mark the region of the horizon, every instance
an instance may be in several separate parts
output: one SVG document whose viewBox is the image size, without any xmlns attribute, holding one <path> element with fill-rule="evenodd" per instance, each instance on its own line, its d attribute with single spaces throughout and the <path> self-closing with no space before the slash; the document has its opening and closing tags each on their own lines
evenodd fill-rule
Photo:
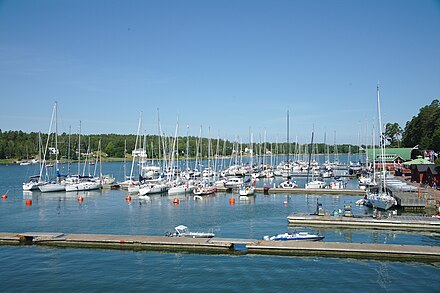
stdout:
<svg viewBox="0 0 440 293">
<path fill-rule="evenodd" d="M 0 97 L 4 111 L 0 117 L 1 131 L 48 132 L 53 102 L 59 101 L 60 132 L 77 131 L 81 120 L 83 134 L 136 134 L 139 114 L 143 112 L 143 129 L 150 135 L 157 135 L 157 109 L 160 109 L 161 130 L 168 136 L 173 136 L 179 120 L 179 136 L 185 137 L 188 124 L 190 136 L 199 136 L 201 124 L 203 137 L 248 141 L 251 132 L 255 143 L 266 136 L 269 142 L 286 142 L 286 112 L 290 112 L 290 143 L 307 144 L 313 130 L 317 139 L 328 144 L 367 144 L 372 127 L 377 124 L 376 84 L 380 82 L 382 124 L 397 122 L 404 129 L 405 123 L 418 114 L 419 109 L 440 98 L 440 33 L 440 1 L 369 1 L 365 3 L 354 1 L 245 1 L 233 2 L 192 0 L 188 1 L 86 1 L 62 2 L 42 0 L 37 2 L 27 1 L 0 1 Z"/>
</svg>

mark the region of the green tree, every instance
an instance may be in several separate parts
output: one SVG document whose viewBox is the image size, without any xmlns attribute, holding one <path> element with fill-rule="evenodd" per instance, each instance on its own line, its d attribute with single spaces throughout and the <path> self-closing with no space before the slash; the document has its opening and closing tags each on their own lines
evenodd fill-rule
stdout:
<svg viewBox="0 0 440 293">
<path fill-rule="evenodd" d="M 420 149 L 429 149 L 440 150 L 440 104 L 439 100 L 435 99 L 430 105 L 425 106 L 420 109 L 419 114 L 406 123 L 405 129 L 402 135 L 402 142 L 405 147 L 412 147 L 418 144 Z"/>
<path fill-rule="evenodd" d="M 403 130 L 402 129 L 399 125 L 398 123 L 387 123 L 385 129 L 385 137 L 386 139 L 389 143 L 391 147 L 399 147 L 400 139 L 399 139 L 402 134 Z"/>
</svg>

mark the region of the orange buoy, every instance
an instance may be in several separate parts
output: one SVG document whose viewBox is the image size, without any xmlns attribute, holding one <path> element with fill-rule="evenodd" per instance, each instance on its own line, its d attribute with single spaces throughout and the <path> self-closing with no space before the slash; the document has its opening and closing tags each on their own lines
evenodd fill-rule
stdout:
<svg viewBox="0 0 440 293">
<path fill-rule="evenodd" d="M 132 199 L 133 198 L 129 195 L 126 196 L 126 201 L 131 201 Z"/>
<path fill-rule="evenodd" d="M 32 200 L 31 199 L 27 199 L 26 202 L 26 206 L 31 206 L 32 204 Z"/>
<path fill-rule="evenodd" d="M 84 198 L 82 196 L 78 196 L 78 202 L 81 203 L 83 202 Z"/>
<path fill-rule="evenodd" d="M 231 205 L 235 204 L 235 198 L 231 198 L 230 197 L 229 202 Z"/>
<path fill-rule="evenodd" d="M 174 204 L 179 204 L 179 202 L 180 202 L 178 198 L 174 198 L 173 201 Z"/>
<path fill-rule="evenodd" d="M 4 194 L 0 197 L 3 199 L 7 199 L 7 195 L 5 194 Z"/>
</svg>

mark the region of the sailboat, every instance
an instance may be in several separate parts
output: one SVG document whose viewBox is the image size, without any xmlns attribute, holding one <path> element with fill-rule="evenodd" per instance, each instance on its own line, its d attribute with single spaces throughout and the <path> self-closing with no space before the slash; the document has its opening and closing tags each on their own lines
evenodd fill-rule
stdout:
<svg viewBox="0 0 440 293">
<path fill-rule="evenodd" d="M 38 175 L 34 175 L 30 177 L 28 182 L 24 182 L 22 187 L 23 191 L 30 191 L 39 190 L 39 186 L 47 183 L 42 180 L 42 176 L 43 166 L 40 160 L 40 170 Z M 39 158 L 41 158 L 41 153 L 42 145 L 40 132 L 38 136 L 39 152 Z"/>
<path fill-rule="evenodd" d="M 371 188 L 369 192 L 367 192 L 367 198 L 365 204 L 374 208 L 386 210 L 397 204 L 396 199 L 392 196 L 392 192 L 387 188 L 386 184 L 386 180 L 385 160 L 384 162 L 385 154 L 385 138 L 382 131 L 382 124 L 381 117 L 380 102 L 379 85 L 377 85 L 377 96 L 378 116 L 380 144 L 381 154 L 382 176 L 379 186 L 376 188 Z"/>
<path fill-rule="evenodd" d="M 101 182 L 90 176 L 84 176 L 85 167 L 87 166 L 87 159 L 84 163 L 84 167 L 83 176 L 80 175 L 81 159 L 81 145 L 80 141 L 81 135 L 81 120 L 80 125 L 78 137 L 78 176 L 72 176 L 66 180 L 66 184 L 65 186 L 66 192 L 83 191 L 96 190 L 101 188 Z M 89 156 L 89 153 L 90 145 L 87 153 L 87 157 Z"/>
<path fill-rule="evenodd" d="M 314 131 L 312 131 L 311 144 L 311 150 L 309 153 L 308 168 L 307 179 L 307 183 L 305 184 L 305 188 L 308 189 L 319 189 L 327 187 L 325 182 L 314 177 L 314 172 L 312 172 L 312 181 L 308 182 L 308 177 L 311 167 L 310 169 L 311 163 L 311 157 L 313 150 L 313 145 Z"/>
<path fill-rule="evenodd" d="M 53 110 L 50 128 L 46 144 L 43 161 L 44 166 L 46 163 L 46 156 L 48 149 L 51 154 L 55 154 L 55 170 L 56 174 L 55 179 L 48 183 L 43 185 L 40 185 L 39 188 L 42 193 L 48 192 L 65 191 L 65 183 L 61 179 L 61 173 L 60 175 L 58 156 L 59 155 L 58 142 L 58 131 L 57 118 L 58 120 L 57 113 L 57 102 L 55 102 Z M 55 124 L 55 148 L 48 148 L 52 125 L 53 121 Z M 46 174 L 48 173 L 48 166 L 46 164 Z M 54 121 L 55 118 L 55 123 Z"/>
</svg>

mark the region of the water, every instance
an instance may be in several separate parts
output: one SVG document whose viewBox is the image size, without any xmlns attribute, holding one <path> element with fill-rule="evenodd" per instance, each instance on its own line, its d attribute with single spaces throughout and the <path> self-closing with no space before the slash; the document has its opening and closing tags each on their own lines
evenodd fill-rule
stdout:
<svg viewBox="0 0 440 293">
<path fill-rule="evenodd" d="M 403 263 L 396 262 L 314 257 L 290 257 L 239 255 L 214 255 L 83 249 L 58 249 L 30 246 L 0 246 L 1 288 L 5 292 L 38 291 L 113 292 L 117 291 L 194 292 L 247 292 L 290 291 L 395 292 L 399 291 L 412 292 L 438 291 L 439 264 Z M 317 199 L 329 212 L 351 203 L 355 213 L 366 213 L 365 207 L 355 207 L 354 203 L 360 196 L 272 195 L 258 195 L 251 201 L 240 201 L 238 194 L 222 193 L 195 202 L 192 197 L 179 196 L 180 204 L 173 204 L 173 198 L 158 195 L 152 196 L 150 201 L 139 201 L 135 199 L 127 204 L 124 191 L 105 190 L 96 192 L 80 193 L 85 201 L 79 205 L 76 193 L 32 194 L 22 194 L 21 184 L 30 175 L 34 174 L 33 166 L 11 166 L 0 166 L 0 193 L 8 192 L 8 199 L 0 201 L 0 232 L 28 232 L 98 233 L 144 235 L 163 235 L 177 225 L 184 224 L 193 230 L 206 231 L 213 230 L 218 237 L 260 239 L 265 235 L 271 235 L 295 229 L 318 232 L 326 237 L 324 241 L 440 245 L 440 239 L 428 233 L 411 233 L 384 231 L 339 229 L 314 229 L 288 226 L 286 217 L 292 212 L 315 212 Z M 122 178 L 122 163 L 104 163 L 104 172 Z M 277 183 L 263 180 L 257 183 L 261 186 Z M 26 198 L 33 198 L 32 206 L 25 206 Z M 228 204 L 231 197 L 235 198 L 235 205 Z M 348 184 L 356 184 L 354 179 Z"/>
</svg>

